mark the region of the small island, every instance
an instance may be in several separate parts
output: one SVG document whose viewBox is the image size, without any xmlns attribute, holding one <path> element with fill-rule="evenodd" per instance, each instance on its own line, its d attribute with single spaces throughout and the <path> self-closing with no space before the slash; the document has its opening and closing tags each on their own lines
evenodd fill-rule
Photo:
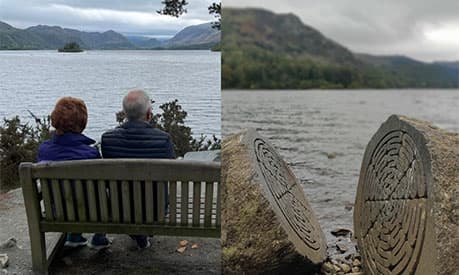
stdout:
<svg viewBox="0 0 459 275">
<path fill-rule="evenodd" d="M 59 52 L 68 52 L 72 53 L 83 52 L 83 49 L 81 49 L 78 43 L 74 42 L 69 42 L 71 43 L 66 43 L 63 48 L 59 48 L 58 51 Z"/>
</svg>

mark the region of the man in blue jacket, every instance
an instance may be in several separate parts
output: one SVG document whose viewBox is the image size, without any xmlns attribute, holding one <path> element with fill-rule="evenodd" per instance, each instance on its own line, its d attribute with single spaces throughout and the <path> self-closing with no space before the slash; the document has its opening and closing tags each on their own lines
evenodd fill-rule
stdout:
<svg viewBox="0 0 459 275">
<path fill-rule="evenodd" d="M 102 158 L 139 158 L 162 159 L 173 159 L 176 157 L 170 135 L 152 126 L 149 122 L 152 118 L 152 112 L 151 101 L 148 95 L 143 90 L 132 90 L 123 98 L 123 110 L 126 116 L 127 121 L 118 127 L 103 134 L 101 140 Z M 136 241 L 139 248 L 146 248 L 150 246 L 147 236 L 137 236 L 132 236 Z M 166 192 L 166 200 L 167 198 L 167 190 Z"/>
</svg>

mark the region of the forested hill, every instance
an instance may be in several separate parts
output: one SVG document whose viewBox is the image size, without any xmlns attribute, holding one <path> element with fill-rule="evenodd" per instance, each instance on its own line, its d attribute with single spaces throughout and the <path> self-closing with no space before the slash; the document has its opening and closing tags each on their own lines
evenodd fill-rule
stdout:
<svg viewBox="0 0 459 275">
<path fill-rule="evenodd" d="M 201 24 L 187 27 L 179 32 L 169 40 L 161 41 L 152 38 L 135 36 L 126 37 L 121 34 L 111 30 L 103 32 L 87 32 L 55 26 L 40 25 L 27 28 L 28 29 L 19 29 L 0 21 L 0 50 L 25 50 L 48 49 L 57 49 L 70 42 L 77 42 L 82 49 L 116 50 L 127 49 L 210 49 L 220 43 L 220 32 L 212 27 L 210 23 Z"/>
<path fill-rule="evenodd" d="M 401 56 L 377 56 L 353 53 L 345 47 L 326 37 L 317 30 L 302 23 L 298 17 L 292 14 L 277 14 L 261 9 L 245 9 L 223 8 L 222 35 L 222 86 L 226 89 L 296 89 L 319 88 L 422 88 L 433 87 L 446 88 L 459 86 L 459 70 L 458 63 L 448 62 L 425 63 Z"/>
<path fill-rule="evenodd" d="M 41 25 L 30 27 L 26 29 L 17 29 L 5 23 L 1 23 L 0 28 L 0 49 L 16 49 L 20 50 L 25 49 L 56 49 L 61 47 L 70 42 L 75 42 L 85 49 L 126 49 L 133 48 L 133 46 L 125 37 L 118 33 L 111 30 L 102 33 L 96 32 L 84 32 L 72 29 L 64 28 L 57 26 L 51 26 Z"/>
</svg>

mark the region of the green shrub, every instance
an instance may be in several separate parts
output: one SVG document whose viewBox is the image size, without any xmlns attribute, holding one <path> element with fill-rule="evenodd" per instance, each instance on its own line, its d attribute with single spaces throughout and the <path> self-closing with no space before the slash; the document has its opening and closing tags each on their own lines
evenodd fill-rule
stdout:
<svg viewBox="0 0 459 275">
<path fill-rule="evenodd" d="M 41 120 L 36 118 L 33 126 L 28 123 L 21 123 L 21 119 L 17 116 L 10 119 L 4 119 L 3 124 L 0 128 L 0 191 L 2 191 L 17 187 L 19 183 L 18 166 L 21 162 L 28 161 L 36 161 L 36 157 L 39 144 L 43 141 L 50 138 L 50 118 L 48 117 Z"/>
</svg>

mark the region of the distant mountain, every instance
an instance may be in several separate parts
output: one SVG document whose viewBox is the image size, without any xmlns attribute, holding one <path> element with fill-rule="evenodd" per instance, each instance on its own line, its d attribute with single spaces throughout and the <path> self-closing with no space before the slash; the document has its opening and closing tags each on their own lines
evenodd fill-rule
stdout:
<svg viewBox="0 0 459 275">
<path fill-rule="evenodd" d="M 138 48 L 145 49 L 151 49 L 160 47 L 162 43 L 161 41 L 155 38 L 150 38 L 143 36 L 126 36 L 127 39 L 134 45 Z"/>
<path fill-rule="evenodd" d="M 15 28 L 3 22 L 0 22 L 0 50 L 8 50 L 57 49 L 70 42 L 75 42 L 79 44 L 81 48 L 86 49 L 118 50 L 123 49 L 156 49 L 160 48 L 183 49 L 210 49 L 220 42 L 220 33 L 210 27 L 210 23 L 187 27 L 169 40 L 161 41 L 154 38 L 148 38 L 136 36 L 126 37 L 121 34 L 111 30 L 104 32 L 87 32 L 55 26 L 38 25 L 23 30 Z"/>
<path fill-rule="evenodd" d="M 67 43 L 72 42 L 77 42 L 83 49 L 130 49 L 134 47 L 125 37 L 118 33 L 111 30 L 102 33 L 96 32 L 84 32 L 72 29 L 63 28 L 56 26 L 51 26 L 40 25 L 28 28 L 25 31 L 40 37 L 46 42 L 46 48 L 51 49 L 58 48 Z"/>
<path fill-rule="evenodd" d="M 185 28 L 170 39 L 166 41 L 162 45 L 163 47 L 168 48 L 211 48 L 216 45 L 220 42 L 220 31 L 212 27 L 210 22 L 198 25 L 190 26 Z"/>
<path fill-rule="evenodd" d="M 0 22 L 0 49 L 14 50 L 15 49 L 37 49 L 45 47 L 45 42 L 40 37 L 26 31 L 12 27 L 12 26 L 2 22 Z"/>
<path fill-rule="evenodd" d="M 223 8 L 222 39 L 223 50 L 222 55 L 222 84 L 223 88 L 281 89 L 286 88 L 295 89 L 318 88 L 393 88 L 416 87 L 458 87 L 458 69 L 444 64 L 426 63 L 401 56 L 377 56 L 353 53 L 345 47 L 326 37 L 317 30 L 304 24 L 298 17 L 292 14 L 278 14 L 262 9 L 247 9 Z"/>
<path fill-rule="evenodd" d="M 438 61 L 433 63 L 441 66 L 443 66 L 454 69 L 459 70 L 459 61 L 453 61 L 449 62 L 445 61 Z"/>
</svg>

